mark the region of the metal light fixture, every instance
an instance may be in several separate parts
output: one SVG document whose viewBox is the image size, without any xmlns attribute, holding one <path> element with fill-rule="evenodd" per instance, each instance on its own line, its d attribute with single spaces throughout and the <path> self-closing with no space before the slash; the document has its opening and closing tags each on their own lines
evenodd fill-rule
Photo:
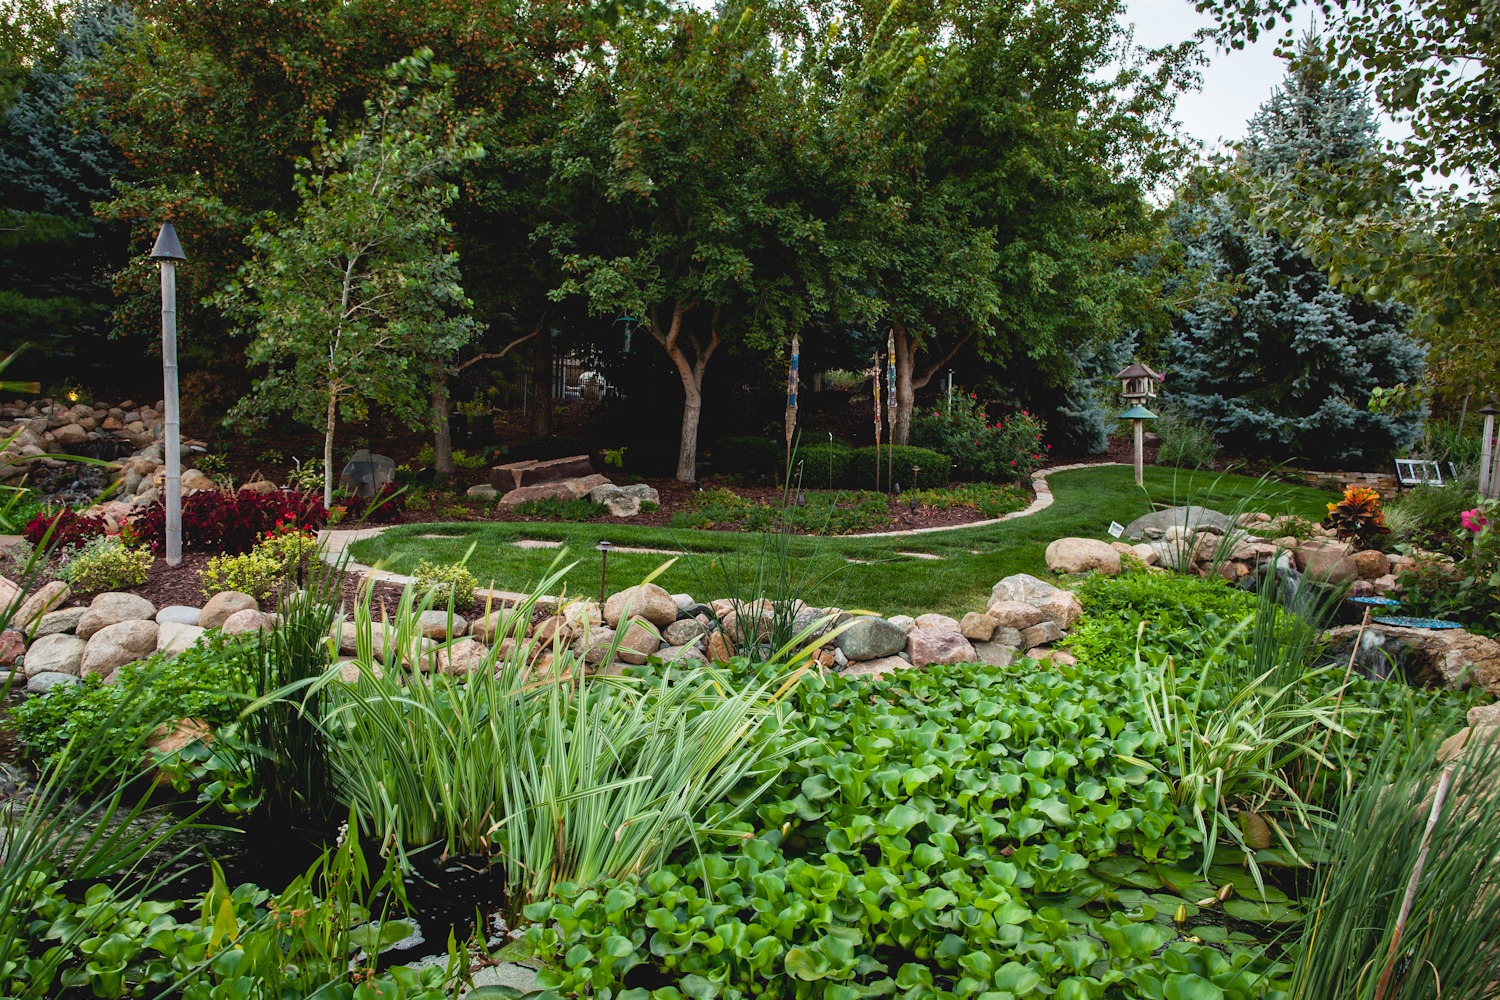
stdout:
<svg viewBox="0 0 1500 1000">
<path fill-rule="evenodd" d="M 612 548 L 612 543 L 606 540 L 600 540 L 595 547 L 601 555 L 601 577 L 599 597 L 601 608 L 605 602 L 606 591 L 607 557 Z"/>
<path fill-rule="evenodd" d="M 621 326 L 620 354 L 628 356 L 631 352 L 631 344 L 633 331 L 640 322 L 638 318 L 628 315 L 620 315 L 615 322 Z"/>
<path fill-rule="evenodd" d="M 160 264 L 162 335 L 162 353 L 164 381 L 165 541 L 165 557 L 169 566 L 178 566 L 182 560 L 181 495 L 181 461 L 176 318 L 176 265 L 186 259 L 172 223 L 168 221 L 162 225 L 149 257 Z"/>
</svg>

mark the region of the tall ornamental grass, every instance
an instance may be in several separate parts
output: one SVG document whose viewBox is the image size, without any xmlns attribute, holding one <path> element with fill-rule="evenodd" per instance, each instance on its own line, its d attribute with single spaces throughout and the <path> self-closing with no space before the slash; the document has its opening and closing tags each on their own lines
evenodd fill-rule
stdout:
<svg viewBox="0 0 1500 1000">
<path fill-rule="evenodd" d="M 740 688 L 710 665 L 647 677 L 590 675 L 581 656 L 559 638 L 541 642 L 525 635 L 537 597 L 553 588 L 568 570 L 565 566 L 540 583 L 533 597 L 506 614 L 506 629 L 481 658 L 457 660 L 465 639 L 424 646 L 415 624 L 433 600 L 408 588 L 395 614 L 377 626 L 366 604 L 356 611 L 359 678 L 351 684 L 327 683 L 326 729 L 337 783 L 367 830 L 405 859 L 420 847 L 440 847 L 444 855 L 486 854 L 501 873 L 513 908 L 543 896 L 559 881 L 584 882 L 648 871 L 711 827 L 734 822 L 751 793 L 768 783 L 804 744 L 786 737 L 787 697 L 799 673 L 767 671 L 765 681 Z"/>
</svg>

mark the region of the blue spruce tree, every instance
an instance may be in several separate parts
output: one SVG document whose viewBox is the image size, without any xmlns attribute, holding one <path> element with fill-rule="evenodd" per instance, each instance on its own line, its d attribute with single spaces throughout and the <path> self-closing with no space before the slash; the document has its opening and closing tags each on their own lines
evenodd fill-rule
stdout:
<svg viewBox="0 0 1500 1000">
<path fill-rule="evenodd" d="M 1371 413 L 1365 405 L 1373 388 L 1417 380 L 1425 368 L 1425 349 L 1408 331 L 1410 316 L 1403 306 L 1339 293 L 1306 255 L 1272 229 L 1258 225 L 1252 211 L 1225 193 L 1190 185 L 1173 205 L 1169 227 L 1183 246 L 1186 268 L 1202 291 L 1180 315 L 1166 344 L 1169 368 L 1164 394 L 1175 404 L 1210 424 L 1219 440 L 1234 453 L 1328 464 L 1374 464 L 1415 441 L 1422 414 Z M 1293 74 L 1252 120 L 1237 168 L 1250 184 L 1271 182 L 1293 170 L 1302 174 L 1357 159 L 1373 162 L 1380 156 L 1373 112 L 1366 97 L 1311 69 Z"/>
<path fill-rule="evenodd" d="M 123 161 L 79 92 L 89 68 L 110 41 L 129 27 L 131 17 L 123 7 L 85 4 L 54 47 L 31 65 L 15 100 L 0 113 L 0 314 L 0 351 L 9 352 L 26 343 L 31 349 L 10 372 L 51 382 L 63 372 L 86 379 L 111 365 L 115 353 L 105 343 L 111 298 L 108 276 L 122 262 L 127 243 L 124 231 L 97 223 L 91 205 L 111 194 L 112 180 L 123 171 Z"/>
</svg>

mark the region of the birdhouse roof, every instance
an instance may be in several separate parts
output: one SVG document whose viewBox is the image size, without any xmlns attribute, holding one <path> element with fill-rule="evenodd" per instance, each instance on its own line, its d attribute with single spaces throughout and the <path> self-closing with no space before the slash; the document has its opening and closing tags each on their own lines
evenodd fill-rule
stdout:
<svg viewBox="0 0 1500 1000">
<path fill-rule="evenodd" d="M 1128 379 L 1148 377 L 1161 381 L 1161 376 L 1140 362 L 1136 361 L 1115 376 L 1119 379 Z"/>
</svg>

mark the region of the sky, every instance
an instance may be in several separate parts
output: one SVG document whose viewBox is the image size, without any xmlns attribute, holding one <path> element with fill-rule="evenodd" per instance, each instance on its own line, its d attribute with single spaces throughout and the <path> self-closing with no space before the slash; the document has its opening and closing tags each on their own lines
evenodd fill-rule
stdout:
<svg viewBox="0 0 1500 1000">
<path fill-rule="evenodd" d="M 1275 56 L 1276 43 L 1283 31 L 1279 29 L 1262 35 L 1256 43 L 1238 51 L 1224 51 L 1211 42 L 1207 43 L 1208 63 L 1202 69 L 1203 89 L 1180 97 L 1178 104 L 1179 117 L 1188 133 L 1206 144 L 1205 152 L 1215 152 L 1223 141 L 1243 138 L 1247 122 L 1284 78 L 1285 64 Z M 1212 26 L 1212 18 L 1196 12 L 1192 0 L 1127 0 L 1127 19 L 1135 23 L 1137 44 L 1154 47 L 1187 40 L 1197 29 Z"/>
</svg>

